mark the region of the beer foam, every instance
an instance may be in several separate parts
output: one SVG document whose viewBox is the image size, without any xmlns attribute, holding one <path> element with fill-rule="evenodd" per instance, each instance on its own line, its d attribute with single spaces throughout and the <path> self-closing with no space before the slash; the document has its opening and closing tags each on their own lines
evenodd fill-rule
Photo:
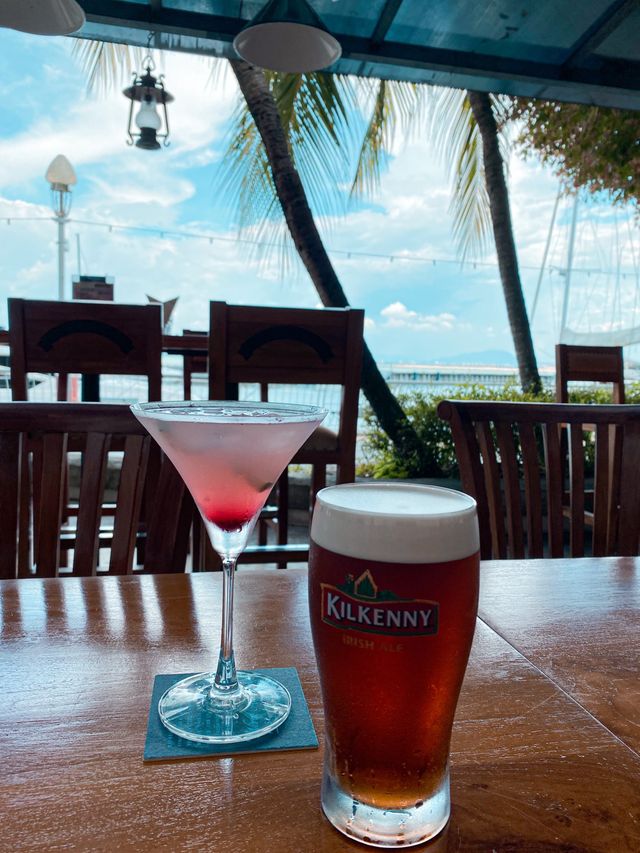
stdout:
<svg viewBox="0 0 640 853">
<path fill-rule="evenodd" d="M 440 487 L 412 484 L 380 483 L 356 483 L 325 488 L 317 494 L 310 536 L 315 543 L 330 551 L 350 557 L 383 562 L 424 563 L 444 562 L 467 557 L 479 551 L 479 536 L 475 500 L 464 493 Z"/>
</svg>

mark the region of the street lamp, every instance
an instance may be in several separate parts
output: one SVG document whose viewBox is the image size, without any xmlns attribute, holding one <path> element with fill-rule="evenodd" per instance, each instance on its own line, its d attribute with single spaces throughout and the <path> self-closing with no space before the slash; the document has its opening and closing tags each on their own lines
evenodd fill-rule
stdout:
<svg viewBox="0 0 640 853">
<path fill-rule="evenodd" d="M 64 266 L 65 262 L 64 255 L 66 250 L 65 227 L 71 206 L 71 192 L 70 187 L 76 184 L 77 180 L 74 170 L 66 156 L 60 154 L 53 159 L 46 172 L 45 177 L 51 187 L 51 202 L 55 220 L 58 225 L 58 300 L 64 300 Z"/>
</svg>

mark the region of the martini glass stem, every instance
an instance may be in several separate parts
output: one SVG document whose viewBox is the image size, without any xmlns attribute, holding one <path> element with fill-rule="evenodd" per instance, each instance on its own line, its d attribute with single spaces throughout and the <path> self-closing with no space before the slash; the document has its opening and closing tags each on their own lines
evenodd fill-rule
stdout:
<svg viewBox="0 0 640 853">
<path fill-rule="evenodd" d="M 220 650 L 214 685 L 214 690 L 218 695 L 223 694 L 230 696 L 239 691 L 233 647 L 233 607 L 234 585 L 236 557 L 225 557 L 222 559 L 223 579 L 222 621 Z"/>
</svg>

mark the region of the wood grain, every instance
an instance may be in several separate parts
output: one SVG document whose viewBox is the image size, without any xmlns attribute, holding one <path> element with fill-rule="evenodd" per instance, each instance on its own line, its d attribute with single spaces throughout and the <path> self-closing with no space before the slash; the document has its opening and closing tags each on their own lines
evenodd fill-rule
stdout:
<svg viewBox="0 0 640 853">
<path fill-rule="evenodd" d="M 0 720 L 3 742 L 0 787 L 2 849 L 17 851 L 48 850 L 207 851 L 242 853 L 364 850 L 335 832 L 323 818 L 319 805 L 322 750 L 173 762 L 145 765 L 142 760 L 149 697 L 155 673 L 192 671 L 212 666 L 219 636 L 220 575 L 168 575 L 0 582 L 0 671 L 3 687 Z M 637 851 L 640 847 L 640 759 L 485 624 L 479 624 L 452 740 L 453 816 L 447 831 L 427 851 Z M 320 739 L 323 729 L 321 702 L 307 616 L 306 572 L 240 571 L 237 578 L 236 641 L 239 666 L 297 666 Z"/>
<path fill-rule="evenodd" d="M 483 620 L 636 752 L 640 754 L 640 559 L 611 557 L 573 560 L 537 560 L 482 563 L 480 614 Z"/>
</svg>

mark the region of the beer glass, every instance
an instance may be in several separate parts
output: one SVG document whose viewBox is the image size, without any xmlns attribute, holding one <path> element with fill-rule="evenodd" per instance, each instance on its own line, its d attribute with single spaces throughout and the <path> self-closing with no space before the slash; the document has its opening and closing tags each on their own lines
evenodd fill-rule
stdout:
<svg viewBox="0 0 640 853">
<path fill-rule="evenodd" d="M 310 618 L 325 711 L 325 754 L 321 801 L 326 818 L 341 832 L 368 845 L 395 848 L 423 843 L 442 830 L 450 815 L 449 750 L 453 719 L 473 637 L 477 611 L 479 572 L 479 539 L 475 500 L 459 492 L 431 486 L 377 483 L 341 485 L 319 491 L 312 520 L 309 577 Z"/>
</svg>

